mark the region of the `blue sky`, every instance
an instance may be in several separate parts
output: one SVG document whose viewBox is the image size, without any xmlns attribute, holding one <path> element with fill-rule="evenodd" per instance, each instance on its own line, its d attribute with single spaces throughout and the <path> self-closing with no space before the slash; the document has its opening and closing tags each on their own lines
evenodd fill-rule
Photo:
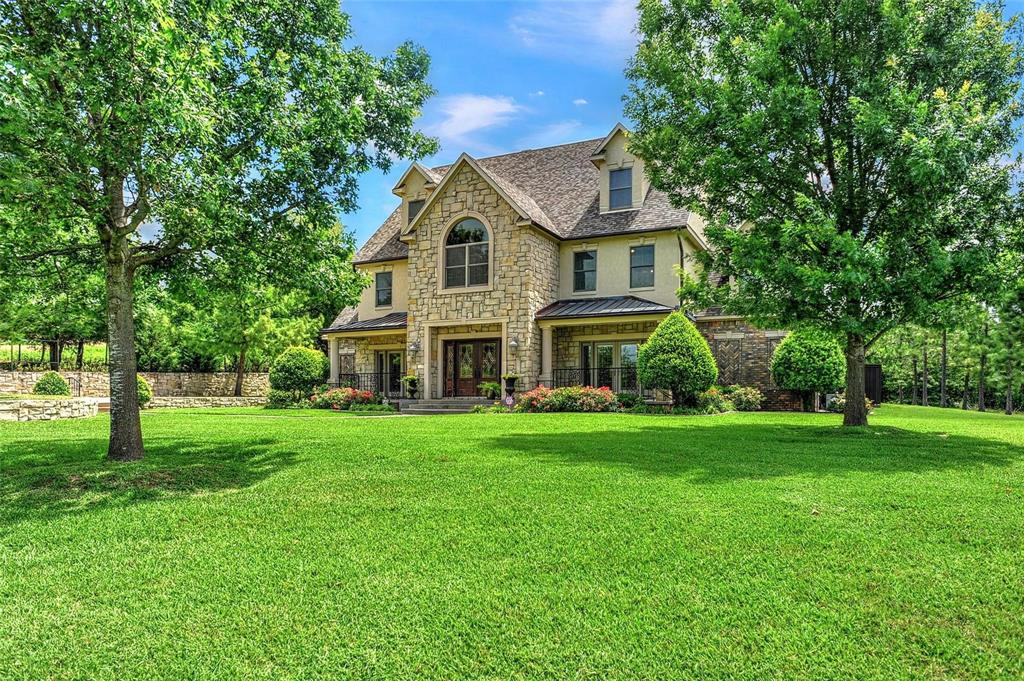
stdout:
<svg viewBox="0 0 1024 681">
<path fill-rule="evenodd" d="M 575 1 L 534 0 L 530 2 L 343 0 L 342 9 L 351 16 L 354 43 L 381 57 L 408 39 L 425 48 L 432 59 L 429 79 L 436 92 L 423 111 L 419 128 L 440 139 L 441 152 L 424 161 L 431 166 L 454 160 L 463 150 L 477 157 L 603 136 L 622 118 L 622 96 L 626 92 L 625 65 L 634 48 L 635 0 Z M 375 171 L 360 177 L 359 210 L 341 218 L 361 246 L 399 202 L 390 190 L 410 162 L 400 159 L 388 175 Z"/>
<path fill-rule="evenodd" d="M 477 157 L 603 136 L 620 120 L 627 81 L 622 73 L 635 45 L 635 0 L 563 0 L 501 1 L 343 0 L 342 9 L 351 16 L 354 43 L 379 56 L 392 52 L 399 44 L 409 39 L 424 47 L 432 58 L 430 81 L 437 92 L 424 109 L 419 128 L 440 139 L 441 149 L 437 156 L 423 160 L 430 166 L 453 161 L 463 150 Z M 399 200 L 390 191 L 410 161 L 399 160 L 388 174 L 375 171 L 360 177 L 358 211 L 340 217 L 346 228 L 353 232 L 360 246 L 393 210 Z M 1024 12 L 1024 0 L 1011 0 L 1005 4 L 1008 13 Z"/>
</svg>

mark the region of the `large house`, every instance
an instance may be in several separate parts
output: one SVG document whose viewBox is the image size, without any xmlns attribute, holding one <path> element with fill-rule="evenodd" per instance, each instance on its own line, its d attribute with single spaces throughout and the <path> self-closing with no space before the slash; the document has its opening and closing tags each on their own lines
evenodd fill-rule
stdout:
<svg viewBox="0 0 1024 681">
<path fill-rule="evenodd" d="M 701 216 L 673 207 L 665 194 L 649 186 L 642 159 L 629 153 L 628 130 L 619 124 L 604 138 L 483 158 L 463 154 L 451 165 L 429 168 L 413 162 L 393 189 L 401 202 L 355 256 L 356 267 L 371 279 L 357 307 L 343 310 L 322 335 L 329 342 L 331 381 L 401 395 L 401 375 L 418 375 L 422 397 L 433 399 L 479 395 L 481 382 L 500 382 L 501 374 L 518 374 L 520 386 L 607 385 L 618 391 L 639 391 L 635 368 L 638 348 L 662 319 L 677 308 L 678 266 L 692 273 L 697 266 L 690 255 L 707 247 Z M 736 317 L 704 313 L 696 317 L 698 327 L 708 339 L 719 364 L 721 384 L 754 384 L 778 399 L 767 372 L 771 354 L 782 333 L 756 330 Z"/>
</svg>

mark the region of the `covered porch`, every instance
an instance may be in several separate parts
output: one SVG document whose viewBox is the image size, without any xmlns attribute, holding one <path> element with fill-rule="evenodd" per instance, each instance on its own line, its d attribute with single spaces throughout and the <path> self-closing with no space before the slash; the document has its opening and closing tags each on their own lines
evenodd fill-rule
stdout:
<svg viewBox="0 0 1024 681">
<path fill-rule="evenodd" d="M 391 399 L 398 399 L 404 396 L 404 387 L 400 378 L 407 373 L 407 352 L 406 313 L 393 313 L 380 318 L 362 321 L 353 320 L 324 330 L 323 335 L 327 340 L 330 363 L 329 385 L 336 387 L 348 387 L 374 392 Z"/>
<path fill-rule="evenodd" d="M 647 399 L 661 399 L 660 391 L 640 383 L 636 369 L 639 347 L 673 309 L 665 305 L 629 296 L 560 302 L 546 308 L 536 315 L 542 335 L 542 369 L 539 383 L 551 387 L 587 386 L 607 387 L 616 392 L 640 394 Z"/>
</svg>

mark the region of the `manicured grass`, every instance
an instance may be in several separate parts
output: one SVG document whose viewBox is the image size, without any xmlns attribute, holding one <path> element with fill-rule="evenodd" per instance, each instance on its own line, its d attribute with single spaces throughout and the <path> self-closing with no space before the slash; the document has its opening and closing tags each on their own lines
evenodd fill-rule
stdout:
<svg viewBox="0 0 1024 681">
<path fill-rule="evenodd" d="M 238 678 L 559 678 L 800 677 L 809 678 L 1009 677 L 1024 674 L 1024 418 L 909 407 L 883 407 L 868 430 L 842 431 L 836 415 L 740 414 L 712 417 L 605 415 L 480 415 L 404 418 L 348 418 L 327 412 L 155 411 L 142 415 L 149 451 L 143 463 L 116 466 L 103 460 L 107 419 L 0 425 L 0 678 Z"/>
</svg>

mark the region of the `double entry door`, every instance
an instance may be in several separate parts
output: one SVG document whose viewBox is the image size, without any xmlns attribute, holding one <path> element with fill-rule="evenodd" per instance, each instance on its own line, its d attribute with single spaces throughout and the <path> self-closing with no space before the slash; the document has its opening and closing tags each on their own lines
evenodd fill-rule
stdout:
<svg viewBox="0 0 1024 681">
<path fill-rule="evenodd" d="M 478 387 L 480 383 L 489 382 L 500 383 L 501 352 L 501 343 L 499 339 L 468 339 L 446 341 L 444 350 L 445 366 L 445 396 L 478 396 L 482 394 Z"/>
</svg>

